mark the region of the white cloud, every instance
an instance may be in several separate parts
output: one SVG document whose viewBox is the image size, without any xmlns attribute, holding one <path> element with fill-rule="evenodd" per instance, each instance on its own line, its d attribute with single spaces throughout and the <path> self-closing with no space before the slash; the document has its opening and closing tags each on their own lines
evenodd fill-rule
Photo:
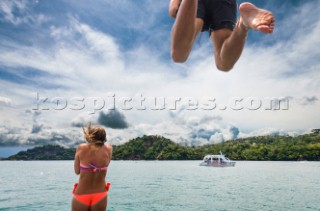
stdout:
<svg viewBox="0 0 320 211">
<path fill-rule="evenodd" d="M 255 136 L 296 136 L 302 134 L 302 131 L 288 131 L 280 130 L 276 128 L 264 128 L 254 131 L 251 132 L 247 134 L 242 133 L 239 137 L 242 138 L 250 137 Z"/>
<path fill-rule="evenodd" d="M 0 65 L 5 69 L 15 68 L 17 72 L 21 68 L 30 68 L 47 73 L 38 77 L 22 76 L 32 80 L 32 84 L 1 80 L 0 89 L 5 91 L 3 96 L 9 96 L 17 110 L 0 110 L 3 122 L 11 117 L 11 126 L 19 131 L 14 133 L 6 132 L 6 139 L 18 144 L 25 143 L 47 143 L 51 141 L 71 145 L 76 142 L 70 134 L 77 134 L 82 129 L 69 126 L 85 126 L 88 121 L 97 119 L 97 115 L 88 115 L 94 105 L 86 105 L 85 110 L 75 111 L 68 109 L 61 111 L 54 110 L 42 111 L 40 117 L 35 122 L 30 115 L 20 116 L 22 110 L 31 109 L 36 99 L 29 94 L 36 91 L 43 97 L 61 97 L 69 100 L 73 97 L 98 97 L 106 99 L 111 91 L 118 97 L 132 97 L 141 92 L 146 98 L 165 97 L 191 97 L 199 101 L 205 97 L 215 98 L 216 108 L 208 111 L 201 110 L 187 111 L 185 105 L 180 104 L 181 110 L 170 112 L 168 108 L 162 111 L 153 111 L 148 108 L 144 111 L 134 109 L 123 112 L 131 126 L 124 130 L 108 129 L 108 138 L 111 143 L 120 143 L 144 134 L 154 134 L 163 135 L 178 142 L 200 144 L 233 139 L 237 132 L 231 128 L 237 128 L 240 136 L 266 134 L 285 134 L 289 131 L 312 128 L 320 123 L 316 116 L 319 112 L 317 101 L 320 89 L 319 62 L 316 58 L 320 51 L 317 47 L 319 43 L 318 36 L 320 28 L 320 21 L 316 20 L 312 27 L 304 26 L 303 30 L 297 29 L 288 40 L 277 41 L 280 33 L 292 32 L 292 25 L 305 18 L 306 9 L 302 8 L 302 12 L 290 15 L 293 21 L 290 25 L 285 25 L 280 21 L 274 34 L 275 43 L 267 47 L 249 42 L 234 70 L 229 73 L 218 72 L 215 68 L 211 46 L 204 36 L 200 47 L 196 46 L 187 64 L 177 65 L 161 58 L 165 48 L 169 48 L 168 38 L 170 31 L 157 30 L 154 26 L 165 4 L 148 1 L 146 7 L 151 8 L 147 14 L 134 12 L 130 12 L 129 18 L 123 15 L 117 16 L 118 12 L 108 13 L 112 18 L 105 21 L 124 23 L 128 22 L 128 26 L 112 25 L 111 31 L 123 26 L 135 30 L 144 30 L 148 38 L 127 49 L 118 41 L 124 36 L 131 36 L 121 34 L 118 38 L 106 32 L 105 26 L 93 25 L 73 16 L 66 20 L 64 25 L 51 25 L 48 36 L 52 41 L 46 50 L 36 43 L 32 46 L 18 44 L 8 40 L 4 40 L 6 48 L 0 48 Z M 229 100 L 235 97 L 264 99 L 269 97 L 282 98 L 291 96 L 289 110 L 272 111 L 263 109 L 253 111 L 246 109 L 235 111 L 230 108 Z M 6 2 L 1 4 L 1 11 L 7 14 L 6 19 L 15 24 L 31 23 L 13 17 L 12 8 L 17 7 L 29 14 L 26 4 L 17 5 Z M 116 1 L 113 6 L 128 12 L 139 8 L 137 4 L 130 1 Z M 58 87 L 57 89 L 47 89 L 40 86 L 37 80 Z M 153 49 L 151 39 L 157 39 L 155 43 L 164 42 L 160 49 Z M 220 103 L 229 106 L 226 110 L 219 110 Z M 312 101 L 307 110 L 302 104 Z M 5 99 L 0 97 L 0 102 L 9 103 Z M 261 128 L 276 128 L 274 129 L 258 130 Z M 102 8 L 96 8 L 97 14 Z M 153 12 L 154 16 L 146 19 Z M 79 140 L 82 135 L 75 135 Z M 128 4 L 136 6 L 131 8 Z"/>
<path fill-rule="evenodd" d="M 6 106 L 10 106 L 12 102 L 12 100 L 11 99 L 6 97 L 0 96 L 0 107 L 2 105 Z"/>
<path fill-rule="evenodd" d="M 30 8 L 34 5 L 38 3 L 39 2 L 33 1 L 28 1 L 8 0 L 2 0 L 0 3 L 0 14 L 2 14 L 5 20 L 15 25 L 26 24 L 35 24 L 39 25 L 49 20 L 50 19 L 43 14 L 33 14 L 30 10 Z"/>
<path fill-rule="evenodd" d="M 297 99 L 296 100 L 297 103 L 304 106 L 311 105 L 315 105 L 317 103 L 318 99 L 316 96 L 309 96 L 311 97 L 304 96 L 304 97 Z"/>
</svg>

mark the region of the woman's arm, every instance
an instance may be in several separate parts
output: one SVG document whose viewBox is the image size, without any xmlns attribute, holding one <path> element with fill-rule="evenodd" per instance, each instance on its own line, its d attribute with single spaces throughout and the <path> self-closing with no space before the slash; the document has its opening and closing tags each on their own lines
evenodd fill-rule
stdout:
<svg viewBox="0 0 320 211">
<path fill-rule="evenodd" d="M 113 150 L 112 145 L 110 145 L 110 161 L 112 158 L 112 152 Z"/>
<path fill-rule="evenodd" d="M 106 146 L 107 148 L 108 156 L 111 162 L 112 156 L 112 149 L 113 151 L 112 145 L 108 144 Z"/>
<path fill-rule="evenodd" d="M 80 161 L 79 154 L 81 150 L 80 147 L 81 149 L 80 144 L 77 148 L 75 155 L 74 162 L 74 170 L 76 175 L 79 175 L 80 173 Z"/>
</svg>

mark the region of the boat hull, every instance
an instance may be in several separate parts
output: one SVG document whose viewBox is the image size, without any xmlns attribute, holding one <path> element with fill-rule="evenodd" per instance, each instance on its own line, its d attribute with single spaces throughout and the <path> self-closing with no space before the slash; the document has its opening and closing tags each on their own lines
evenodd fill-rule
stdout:
<svg viewBox="0 0 320 211">
<path fill-rule="evenodd" d="M 236 162 L 223 162 L 222 163 L 220 162 L 209 163 L 203 162 L 199 165 L 201 166 L 205 166 L 218 167 L 234 167 Z"/>
</svg>

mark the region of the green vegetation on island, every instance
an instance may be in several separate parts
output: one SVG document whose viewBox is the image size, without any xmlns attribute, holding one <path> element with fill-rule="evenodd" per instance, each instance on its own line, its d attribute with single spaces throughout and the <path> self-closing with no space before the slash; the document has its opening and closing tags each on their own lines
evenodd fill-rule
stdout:
<svg viewBox="0 0 320 211">
<path fill-rule="evenodd" d="M 44 145 L 46 146 L 41 146 L 30 149 L 26 151 L 21 151 L 18 153 L 7 158 L 3 159 L 4 160 L 73 160 L 74 158 L 75 153 L 76 149 L 74 148 L 66 148 L 56 145 Z"/>
<path fill-rule="evenodd" d="M 115 147 L 113 153 L 113 159 L 118 160 L 197 160 L 202 159 L 203 155 L 198 153 L 200 152 L 194 148 L 190 147 L 186 147 L 179 145 L 168 139 L 161 136 L 145 136 L 136 138 L 122 145 Z"/>
<path fill-rule="evenodd" d="M 255 160 L 264 161 L 262 160 L 271 161 L 293 161 L 297 160 L 320 161 L 320 134 L 309 134 L 295 137 L 285 136 L 269 136 L 253 137 L 242 139 L 238 139 L 234 141 L 230 141 L 214 145 L 210 145 L 201 147 L 199 147 L 207 153 L 204 154 L 217 154 L 221 150 L 225 154 L 231 159 L 236 160 Z"/>
<path fill-rule="evenodd" d="M 315 133 L 313 134 L 303 135 L 295 137 L 285 136 L 267 136 L 253 137 L 241 139 L 215 144 L 196 147 L 187 147 L 179 145 L 168 139 L 161 136 L 145 136 L 136 138 L 122 145 L 114 146 L 113 155 L 113 160 L 201 160 L 206 154 L 219 154 L 220 151 L 227 155 L 230 159 L 236 160 L 279 161 L 293 161 L 297 160 L 320 161 L 320 134 Z M 38 147 L 24 151 L 9 157 L 5 160 L 74 160 L 75 148 L 68 149 L 55 145 L 48 145 L 46 146 Z"/>
</svg>

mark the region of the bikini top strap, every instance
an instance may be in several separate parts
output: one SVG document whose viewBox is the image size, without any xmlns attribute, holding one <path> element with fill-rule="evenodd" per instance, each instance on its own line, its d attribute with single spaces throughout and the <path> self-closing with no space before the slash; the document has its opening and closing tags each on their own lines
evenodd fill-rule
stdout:
<svg viewBox="0 0 320 211">
<path fill-rule="evenodd" d="M 101 168 L 97 166 L 92 163 L 90 163 L 88 164 L 92 167 L 92 171 L 94 172 L 98 171 L 98 172 L 107 170 L 108 166 L 102 167 Z"/>
</svg>

